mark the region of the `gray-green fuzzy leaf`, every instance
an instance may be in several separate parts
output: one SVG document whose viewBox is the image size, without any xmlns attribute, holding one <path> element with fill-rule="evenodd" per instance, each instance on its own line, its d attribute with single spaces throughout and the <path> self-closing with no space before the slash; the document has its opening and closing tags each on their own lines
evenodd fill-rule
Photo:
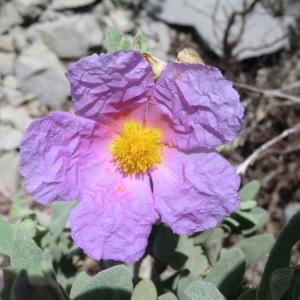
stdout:
<svg viewBox="0 0 300 300">
<path fill-rule="evenodd" d="M 250 181 L 249 183 L 242 187 L 241 191 L 240 189 L 240 193 L 241 201 L 244 202 L 242 201 L 247 201 L 254 200 L 256 196 L 259 191 L 260 187 L 260 182 L 256 180 L 252 180 L 254 181 Z"/>
<path fill-rule="evenodd" d="M 43 276 L 43 265 L 46 261 L 43 254 L 42 250 L 38 247 L 34 241 L 29 235 L 26 230 L 19 226 L 15 228 L 13 237 L 12 241 L 11 254 L 11 265 L 20 270 L 25 269 L 29 275 L 38 275 Z"/>
<path fill-rule="evenodd" d="M 272 234 L 266 233 L 268 234 L 263 234 L 244 239 L 240 241 L 235 244 L 235 247 L 238 247 L 243 251 L 246 258 L 247 262 L 253 262 L 257 260 L 261 257 L 269 252 L 274 243 L 274 237 Z"/>
<path fill-rule="evenodd" d="M 178 299 L 173 293 L 169 292 L 167 293 L 163 294 L 157 298 L 159 299 L 157 300 L 176 300 Z"/>
<path fill-rule="evenodd" d="M 100 272 L 96 275 L 88 280 L 85 278 L 80 290 L 76 288 L 76 292 L 71 299 L 78 300 L 83 300 L 106 299 L 114 300 L 121 299 L 130 299 L 130 295 L 132 291 L 132 282 L 131 277 L 126 266 L 122 265 L 119 265 Z"/>
<path fill-rule="evenodd" d="M 50 230 L 54 238 L 58 238 L 61 234 L 63 231 L 68 219 L 71 210 L 77 203 L 76 199 L 72 201 L 57 201 L 52 204 L 52 214 L 51 219 Z"/>
<path fill-rule="evenodd" d="M 241 249 L 237 248 L 233 248 L 228 250 L 222 254 L 219 260 L 208 275 L 205 280 L 212 283 L 216 285 L 221 292 L 227 297 L 232 296 L 238 288 L 242 280 L 245 270 L 245 257 Z"/>
<path fill-rule="evenodd" d="M 107 51 L 108 52 L 112 52 L 120 50 L 127 50 L 131 49 L 131 45 L 130 42 L 126 36 L 118 29 L 114 27 L 108 26 L 105 31 L 105 39 L 104 44 Z"/>
<path fill-rule="evenodd" d="M 0 218 L 0 254 L 10 256 L 11 250 L 11 244 L 13 236 L 13 230 L 11 226 L 1 217 Z"/>
<path fill-rule="evenodd" d="M 211 299 L 218 300 L 225 300 L 225 298 L 221 293 L 216 287 L 216 286 L 211 283 L 203 281 L 204 280 L 200 279 L 198 280 L 193 282 L 188 285 L 185 290 L 185 293 L 189 300 L 213 300 Z"/>
<path fill-rule="evenodd" d="M 143 299 L 152 300 L 156 300 L 157 298 L 157 293 L 156 288 L 154 284 L 151 280 L 143 280 L 139 282 L 134 289 L 133 292 L 131 300 L 145 300 Z"/>
</svg>

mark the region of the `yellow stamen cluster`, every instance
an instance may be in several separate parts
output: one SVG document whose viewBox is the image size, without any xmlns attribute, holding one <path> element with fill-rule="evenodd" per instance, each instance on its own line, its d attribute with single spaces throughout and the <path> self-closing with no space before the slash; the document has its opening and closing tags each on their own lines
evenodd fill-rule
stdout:
<svg viewBox="0 0 300 300">
<path fill-rule="evenodd" d="M 124 123 L 122 132 L 110 143 L 110 150 L 119 168 L 126 174 L 139 173 L 144 173 L 155 165 L 160 163 L 162 154 L 161 131 L 160 129 L 147 127 L 133 120 L 129 120 Z"/>
</svg>

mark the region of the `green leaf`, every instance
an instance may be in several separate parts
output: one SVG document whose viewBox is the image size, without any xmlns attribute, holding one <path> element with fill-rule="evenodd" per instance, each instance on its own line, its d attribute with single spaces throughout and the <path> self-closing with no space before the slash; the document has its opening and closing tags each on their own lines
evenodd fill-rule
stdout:
<svg viewBox="0 0 300 300">
<path fill-rule="evenodd" d="M 193 282 L 188 285 L 185 290 L 185 293 L 190 300 L 219 300 L 225 300 L 225 298 L 216 287 L 216 286 L 211 283 L 205 281 L 201 279 L 198 280 Z"/>
<path fill-rule="evenodd" d="M 288 224 L 283 228 L 278 237 L 271 251 L 263 273 L 262 279 L 257 292 L 257 300 L 264 300 L 269 298 L 270 294 L 269 288 L 272 274 L 275 270 L 288 267 L 290 260 L 292 248 L 295 243 L 300 239 L 300 211 L 294 215 Z"/>
<path fill-rule="evenodd" d="M 296 271 L 292 268 L 281 268 L 283 269 L 278 269 L 273 272 L 271 278 L 271 288 L 270 288 L 272 300 L 276 300 L 285 299 L 281 297 L 285 296 L 284 295 L 288 290 L 292 282 L 293 277 Z"/>
<path fill-rule="evenodd" d="M 3 269 L 3 288 L 1 292 L 1 296 L 0 299 L 5 300 L 11 300 L 11 291 L 18 273 L 16 269 L 14 268 L 9 267 Z"/>
<path fill-rule="evenodd" d="M 185 269 L 183 272 L 182 270 L 180 274 L 176 279 L 178 280 L 174 281 L 174 282 L 176 289 L 177 295 L 180 300 L 189 300 L 189 299 L 185 292 L 187 286 L 191 283 L 199 279 L 199 276 L 189 274 Z"/>
<path fill-rule="evenodd" d="M 178 269 L 183 268 L 189 270 L 191 275 L 199 275 L 207 270 L 208 266 L 209 266 L 208 261 L 200 245 L 194 245 L 193 239 L 186 235 L 180 235 L 178 243 L 174 253 L 169 259 L 169 263 L 173 268 Z"/>
<path fill-rule="evenodd" d="M 204 250 L 208 258 L 209 262 L 212 266 L 216 263 L 219 256 L 221 250 L 224 237 L 224 231 L 220 228 L 215 228 L 208 239 L 205 241 L 203 246 L 204 248 Z"/>
<path fill-rule="evenodd" d="M 1 217 L 0 218 L 0 254 L 10 256 L 11 248 L 11 244 L 13 236 L 13 230 L 11 226 Z"/>
<path fill-rule="evenodd" d="M 227 297 L 233 296 L 236 291 L 239 287 L 244 275 L 245 269 L 245 257 L 241 249 L 237 248 L 232 248 L 224 252 L 221 256 L 219 260 L 208 275 L 205 280 L 212 283 L 216 285 L 222 293 Z"/>
<path fill-rule="evenodd" d="M 251 226 L 250 228 L 243 229 L 242 232 L 244 235 L 248 235 L 256 231 L 261 228 L 266 224 L 269 219 L 269 213 L 265 210 L 262 208 L 258 207 L 254 207 L 248 212 L 252 215 L 251 219 L 254 223 L 255 221 L 255 226 Z"/>
<path fill-rule="evenodd" d="M 156 300 L 157 298 L 157 293 L 156 288 L 154 284 L 151 280 L 143 280 L 139 282 L 134 289 L 133 292 L 131 300 L 145 300 L 143 299 L 152 300 Z"/>
<path fill-rule="evenodd" d="M 254 200 L 251 200 L 247 201 L 241 202 L 240 207 L 241 210 L 247 210 L 251 209 L 257 205 L 257 202 Z"/>
<path fill-rule="evenodd" d="M 104 43 L 105 47 L 107 50 L 107 52 L 113 52 L 119 50 L 127 50 L 131 49 L 131 45 L 130 42 L 126 36 L 118 29 L 114 27 L 108 26 L 105 31 L 105 39 Z"/>
<path fill-rule="evenodd" d="M 208 240 L 210 238 L 214 231 L 214 229 L 210 229 L 210 230 L 205 231 L 197 234 L 193 236 L 193 238 L 194 244 L 199 245 L 197 244 L 202 244 Z"/>
<path fill-rule="evenodd" d="M 247 290 L 241 294 L 237 300 L 255 300 L 256 298 L 256 289 L 249 289 Z"/>
<path fill-rule="evenodd" d="M 119 265 L 100 272 L 96 275 L 94 277 L 90 277 L 88 281 L 86 277 L 85 277 L 80 289 L 76 288 L 74 293 L 74 289 L 73 287 L 72 299 L 77 300 L 96 300 L 103 299 L 118 300 L 120 299 L 129 300 L 132 289 L 132 282 L 131 277 L 126 266 L 122 265 Z"/>
<path fill-rule="evenodd" d="M 139 50 L 141 52 L 146 52 L 148 48 L 148 44 L 146 39 L 144 35 L 143 35 L 141 31 L 138 31 L 135 36 L 133 42 L 133 48 Z"/>
<path fill-rule="evenodd" d="M 242 202 L 247 201 L 254 200 L 260 188 L 260 182 L 256 180 L 252 180 L 254 181 L 251 181 L 247 184 L 240 190 L 240 194 L 241 200 Z"/>
<path fill-rule="evenodd" d="M 79 273 L 78 273 L 72 285 L 70 293 L 70 297 L 73 298 L 80 293 L 82 286 L 86 285 L 91 279 L 93 277 L 89 276 L 86 272 L 81 272 Z"/>
<path fill-rule="evenodd" d="M 178 299 L 173 293 L 169 292 L 167 293 L 163 294 L 157 298 L 159 299 L 157 300 L 178 300 Z"/>
<path fill-rule="evenodd" d="M 11 254 L 11 265 L 20 270 L 25 269 L 29 275 L 38 275 L 43 276 L 43 270 L 45 262 L 45 259 L 42 251 L 28 234 L 26 230 L 24 230 L 20 225 L 15 228 L 13 237 L 12 241 Z"/>
<path fill-rule="evenodd" d="M 272 234 L 262 234 L 260 235 L 259 235 L 244 239 L 236 243 L 234 247 L 239 247 L 244 253 L 247 262 L 253 262 L 257 260 L 261 257 L 269 252 L 274 243 L 274 238 Z"/>
<path fill-rule="evenodd" d="M 77 203 L 76 199 L 72 201 L 57 201 L 52 204 L 52 214 L 51 219 L 50 230 L 52 234 L 55 239 L 59 237 L 63 231 L 68 219 L 71 210 Z"/>
</svg>

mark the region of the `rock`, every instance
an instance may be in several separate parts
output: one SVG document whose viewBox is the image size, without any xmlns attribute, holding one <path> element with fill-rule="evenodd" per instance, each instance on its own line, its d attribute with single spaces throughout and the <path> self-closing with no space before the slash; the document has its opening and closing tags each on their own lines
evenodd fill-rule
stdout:
<svg viewBox="0 0 300 300">
<path fill-rule="evenodd" d="M 15 60 L 16 58 L 14 53 L 8 53 L 0 52 L 0 76 L 5 76 L 11 74 L 13 74 L 14 70 L 14 66 Z"/>
<path fill-rule="evenodd" d="M 32 120 L 28 115 L 25 109 L 23 108 L 16 108 L 9 106 L 5 106 L 1 108 L 0 114 L 0 118 L 1 122 L 7 123 L 12 125 L 16 128 L 20 130 L 21 132 L 25 132 L 25 130 L 28 126 Z"/>
<path fill-rule="evenodd" d="M 288 203 L 286 207 L 284 209 L 285 223 L 287 224 L 290 220 L 296 213 L 300 211 L 300 203 L 296 202 L 290 202 L 292 203 Z"/>
<path fill-rule="evenodd" d="M 169 52 L 171 45 L 170 31 L 169 27 L 165 24 L 161 22 L 151 22 L 150 25 L 151 31 L 152 31 L 154 36 L 156 39 L 158 41 L 160 50 L 167 53 Z"/>
<path fill-rule="evenodd" d="M 11 197 L 17 190 L 19 178 L 19 156 L 17 152 L 15 151 L 11 151 L 13 152 L 6 153 L 0 156 L 0 192 L 1 192 L 8 197 Z"/>
<path fill-rule="evenodd" d="M 0 103 L 1 101 L 5 101 L 9 104 L 13 106 L 18 106 L 22 104 L 26 99 L 25 98 L 21 92 L 13 88 L 5 87 L 1 87 L 0 85 Z"/>
<path fill-rule="evenodd" d="M 19 83 L 17 79 L 14 75 L 10 75 L 6 76 L 3 80 L 3 83 L 2 83 L 4 87 L 13 88 L 15 89 L 19 87 Z"/>
<path fill-rule="evenodd" d="M 0 127 L 0 142 L 1 140 L 0 147 L 0 151 L 8 151 L 17 149 L 20 143 L 22 137 L 22 133 L 19 130 L 11 128 L 7 128 L 1 129 Z M 0 114 L 0 118 L 1 120 L 1 116 Z"/>
<path fill-rule="evenodd" d="M 14 49 L 13 39 L 11 35 L 9 34 L 4 35 L 0 36 L 0 51 L 8 52 L 12 52 L 16 49 Z"/>
<path fill-rule="evenodd" d="M 13 26 L 16 25 L 21 24 L 23 20 L 22 19 L 22 18 L 18 13 L 16 9 L 15 4 L 10 2 L 4 2 L 6 3 L 1 3 L 1 7 L 0 24 L 0 33 L 4 33 L 5 32 Z"/>
<path fill-rule="evenodd" d="M 131 31 L 134 30 L 135 25 L 133 21 L 132 22 L 132 17 L 130 11 L 127 11 L 119 9 L 115 9 L 111 11 L 109 15 L 103 18 L 106 25 L 107 26 L 112 26 L 116 27 L 122 32 L 126 33 Z"/>
<path fill-rule="evenodd" d="M 14 44 L 15 47 L 18 52 L 20 52 L 25 48 L 28 46 L 28 42 L 25 34 L 24 29 L 18 26 L 15 26 L 11 31 L 12 36 Z"/>
<path fill-rule="evenodd" d="M 43 103 L 48 105 L 53 108 L 59 108 L 65 101 L 69 95 L 69 84 L 65 76 L 65 69 L 55 54 L 48 49 L 42 42 L 37 42 L 24 50 L 22 54 L 18 58 L 15 65 L 16 75 L 20 83 L 20 87 L 23 92 L 32 94 L 36 97 Z"/>
<path fill-rule="evenodd" d="M 51 5 L 50 8 L 54 10 L 58 10 L 71 9 L 78 8 L 90 5 L 96 2 L 96 0 L 71 0 L 73 1 L 67 0 L 54 0 Z"/>
<path fill-rule="evenodd" d="M 103 39 L 103 34 L 94 17 L 90 15 L 77 15 L 64 17 L 57 20 L 36 24 L 30 27 L 27 33 L 28 38 L 32 40 L 40 39 L 61 58 L 77 58 L 86 55 L 89 48 L 100 46 Z"/>
<path fill-rule="evenodd" d="M 47 4 L 47 0 L 14 0 L 14 2 L 19 13 L 24 17 L 33 19 L 38 17 L 42 12 L 45 8 Z"/>
<path fill-rule="evenodd" d="M 194 27 L 201 38 L 213 52 L 222 57 L 225 55 L 223 47 L 223 40 L 229 19 L 233 12 L 238 11 L 243 11 L 243 6 L 244 0 L 204 0 L 200 1 L 186 0 L 168 0 L 164 1 L 150 0 L 149 11 L 156 17 L 170 24 Z M 287 30 L 280 21 L 269 14 L 267 10 L 258 2 L 252 11 L 247 16 L 243 32 L 236 47 L 232 50 L 232 55 L 235 59 L 240 60 L 272 53 L 282 48 L 289 46 L 287 35 Z M 234 40 L 239 35 L 242 22 L 242 18 L 236 18 L 236 21 L 232 27 L 229 36 L 230 41 Z"/>
</svg>

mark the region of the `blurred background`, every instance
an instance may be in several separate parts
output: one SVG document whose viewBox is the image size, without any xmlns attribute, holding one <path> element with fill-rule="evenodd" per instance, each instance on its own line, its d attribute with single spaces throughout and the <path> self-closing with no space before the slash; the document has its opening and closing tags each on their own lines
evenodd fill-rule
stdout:
<svg viewBox="0 0 300 300">
<path fill-rule="evenodd" d="M 167 0 L 163 1 L 121 0 L 0 0 L 0 215 L 10 215 L 12 198 L 17 195 L 25 206 L 31 207 L 35 205 L 24 191 L 18 169 L 19 159 L 18 146 L 25 129 L 32 120 L 46 114 L 51 110 L 72 110 L 69 86 L 64 74 L 69 63 L 91 53 L 103 53 L 104 31 L 108 25 L 117 27 L 131 39 L 139 29 L 148 40 L 149 52 L 165 61 L 173 60 L 182 48 L 191 48 L 198 52 L 204 61 L 221 69 L 226 78 L 232 80 L 239 91 L 245 108 L 245 128 L 233 142 L 223 148 L 222 153 L 236 165 L 244 183 L 257 178 L 263 186 L 258 196 L 259 205 L 269 211 L 271 217 L 264 231 L 276 234 L 300 208 L 300 52 L 299 44 L 300 28 L 300 1 L 284 0 Z M 260 262 L 247 272 L 248 280 L 256 283 L 260 267 Z M 294 260 L 299 263 L 299 257 L 294 254 Z"/>
</svg>

